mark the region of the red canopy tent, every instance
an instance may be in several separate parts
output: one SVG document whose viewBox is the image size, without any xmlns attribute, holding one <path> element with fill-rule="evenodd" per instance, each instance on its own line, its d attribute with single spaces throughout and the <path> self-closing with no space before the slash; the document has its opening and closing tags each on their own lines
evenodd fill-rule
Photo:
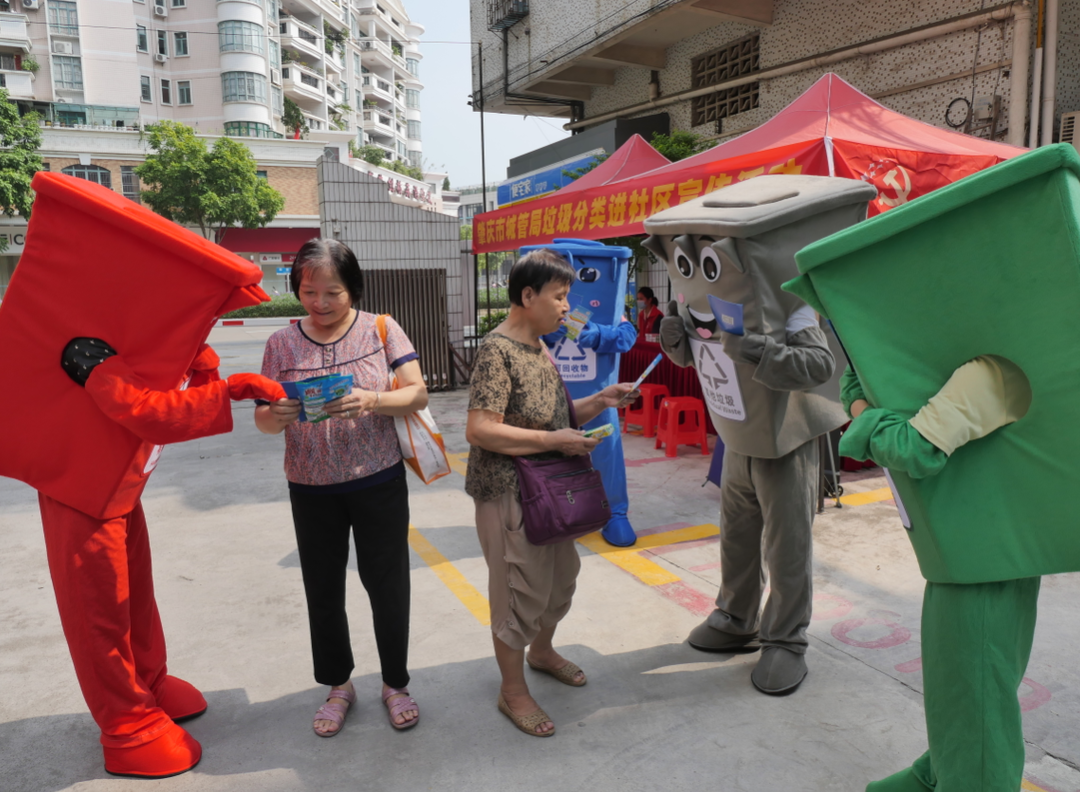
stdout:
<svg viewBox="0 0 1080 792">
<path fill-rule="evenodd" d="M 473 251 L 489 252 L 548 242 L 560 236 L 594 239 L 644 233 L 642 223 L 647 216 L 733 183 L 767 173 L 827 175 L 866 180 L 879 188 L 878 198 L 870 205 L 871 216 L 1017 155 L 1025 149 L 941 129 L 889 110 L 833 74 L 826 74 L 790 105 L 759 128 L 693 157 L 630 176 L 619 174 L 619 181 L 595 179 L 582 183 L 612 160 L 546 199 L 477 215 L 474 219 Z"/>
</svg>

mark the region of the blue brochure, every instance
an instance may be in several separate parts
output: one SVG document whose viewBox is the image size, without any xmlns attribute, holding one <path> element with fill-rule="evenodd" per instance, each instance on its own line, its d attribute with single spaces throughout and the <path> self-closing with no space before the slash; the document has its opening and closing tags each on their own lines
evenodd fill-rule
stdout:
<svg viewBox="0 0 1080 792">
<path fill-rule="evenodd" d="M 744 335 L 743 314 L 743 305 L 729 302 L 712 295 L 707 295 L 710 307 L 720 326 L 720 330 L 736 335 Z"/>
<path fill-rule="evenodd" d="M 323 411 L 324 403 L 343 397 L 351 391 L 353 383 L 352 374 L 347 375 L 329 375 L 302 380 L 281 382 L 288 398 L 301 400 L 301 408 L 299 421 L 316 423 L 331 417 Z"/>
</svg>

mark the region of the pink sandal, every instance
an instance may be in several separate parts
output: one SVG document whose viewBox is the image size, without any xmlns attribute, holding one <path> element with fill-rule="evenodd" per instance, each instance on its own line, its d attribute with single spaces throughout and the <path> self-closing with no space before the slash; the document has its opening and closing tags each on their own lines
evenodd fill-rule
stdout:
<svg viewBox="0 0 1080 792">
<path fill-rule="evenodd" d="M 334 722 L 338 728 L 330 732 L 321 732 L 313 726 L 315 733 L 321 737 L 333 737 L 342 731 L 346 713 L 351 705 L 355 703 L 356 697 L 355 691 L 333 688 L 327 698 L 327 703 L 321 706 L 314 716 L 314 721 L 327 720 Z M 329 703 L 332 698 L 344 699 L 348 704 L 344 705 L 337 702 Z"/>
<path fill-rule="evenodd" d="M 419 709 L 415 700 L 410 696 L 407 688 L 398 689 L 388 688 L 382 695 L 383 701 L 388 710 L 390 723 L 397 730 L 404 730 L 415 726 L 419 720 Z M 416 717 L 401 724 L 396 723 L 394 718 L 408 710 L 415 710 L 417 713 Z M 404 698 L 400 698 L 391 704 L 387 700 L 394 695 L 404 695 Z"/>
</svg>

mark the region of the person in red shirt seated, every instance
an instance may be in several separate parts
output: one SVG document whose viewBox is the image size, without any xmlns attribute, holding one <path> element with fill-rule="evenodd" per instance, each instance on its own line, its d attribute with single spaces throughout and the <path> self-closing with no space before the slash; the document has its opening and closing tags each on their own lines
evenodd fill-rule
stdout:
<svg viewBox="0 0 1080 792">
<path fill-rule="evenodd" d="M 636 296 L 638 308 L 638 328 L 640 336 L 659 333 L 659 324 L 663 316 L 653 290 L 646 286 L 639 289 Z"/>
</svg>

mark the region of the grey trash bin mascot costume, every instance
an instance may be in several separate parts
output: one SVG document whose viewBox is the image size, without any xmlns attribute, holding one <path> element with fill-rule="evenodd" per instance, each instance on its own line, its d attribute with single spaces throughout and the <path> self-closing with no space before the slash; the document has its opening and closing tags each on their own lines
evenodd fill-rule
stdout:
<svg viewBox="0 0 1080 792">
<path fill-rule="evenodd" d="M 812 521 L 816 509 L 819 469 L 817 438 L 847 422 L 840 404 L 813 390 L 829 382 L 836 364 L 816 314 L 806 303 L 780 287 L 798 273 L 793 255 L 806 245 L 864 219 L 875 188 L 859 181 L 822 176 L 760 176 L 661 212 L 645 221 L 646 247 L 667 263 L 674 298 L 660 327 L 662 351 L 679 367 L 695 366 L 713 422 L 725 446 L 721 479 L 721 584 L 714 612 L 690 634 L 690 645 L 706 651 L 733 652 L 763 649 L 750 680 L 761 692 L 777 695 L 793 692 L 807 675 L 805 656 L 812 601 Z M 721 330 L 710 307 L 708 294 L 742 306 L 743 335 Z M 772 593 L 761 611 L 767 569 Z"/>
</svg>

